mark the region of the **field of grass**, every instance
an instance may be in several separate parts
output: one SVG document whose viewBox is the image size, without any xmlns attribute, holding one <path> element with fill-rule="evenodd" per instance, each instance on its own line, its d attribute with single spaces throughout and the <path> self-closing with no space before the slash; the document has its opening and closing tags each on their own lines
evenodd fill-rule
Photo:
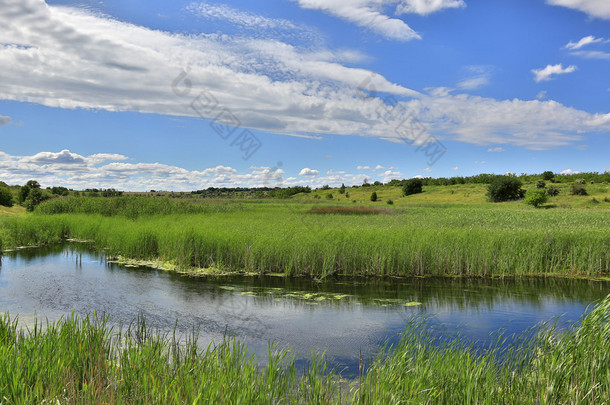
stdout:
<svg viewBox="0 0 610 405">
<path fill-rule="evenodd" d="M 54 243 L 66 238 L 92 240 L 99 249 L 105 249 L 108 255 L 144 260 L 156 260 L 181 268 L 211 268 L 218 272 L 280 273 L 321 278 L 335 274 L 381 276 L 506 276 L 532 275 L 601 276 L 610 272 L 610 211 L 597 207 L 607 205 L 603 202 L 590 209 L 535 209 L 520 203 L 443 204 L 439 197 L 432 203 L 366 204 L 380 208 L 380 214 L 356 215 L 345 215 L 349 211 L 364 211 L 352 203 L 342 203 L 315 199 L 230 201 L 193 204 L 141 197 L 121 197 L 116 199 L 82 198 L 50 201 L 41 205 L 34 214 L 0 218 L 0 239 L 5 247 Z M 158 210 L 163 214 L 150 215 Z"/>
<path fill-rule="evenodd" d="M 419 321 L 410 325 L 397 345 L 381 352 L 377 360 L 365 370 L 364 376 L 354 381 L 341 380 L 320 355 L 315 355 L 304 369 L 298 369 L 288 351 L 270 345 L 268 363 L 261 367 L 243 345 L 232 337 L 203 351 L 197 347 L 195 332 L 186 342 L 169 335 L 161 335 L 148 328 L 142 319 L 135 321 L 127 330 L 112 332 L 104 321 L 96 317 L 80 319 L 73 316 L 44 328 L 40 325 L 24 333 L 7 314 L 0 321 L 0 397 L 5 404 L 37 403 L 142 403 L 177 404 L 238 403 L 387 404 L 391 403 L 436 404 L 564 403 L 595 404 L 607 403 L 610 399 L 610 352 L 606 349 L 610 334 L 610 301 L 608 297 L 574 327 L 562 333 L 546 327 L 523 337 L 508 347 L 496 346 L 491 349 L 478 351 L 459 340 L 448 341 L 430 336 Z"/>
<path fill-rule="evenodd" d="M 346 194 L 341 194 L 338 189 L 323 190 L 319 189 L 315 190 L 310 194 L 299 194 L 293 198 L 302 201 L 315 200 L 319 202 L 362 205 L 385 206 L 389 198 L 397 206 L 406 206 L 419 205 L 423 206 L 456 205 L 486 206 L 491 204 L 487 200 L 487 184 L 460 184 L 458 185 L 436 186 L 424 186 L 424 193 L 403 197 L 401 187 L 390 187 L 386 185 L 359 187 L 346 187 Z M 589 196 L 571 196 L 571 184 L 557 183 L 547 183 L 547 186 L 555 186 L 559 191 L 559 195 L 552 198 L 546 206 L 550 208 L 579 208 L 604 209 L 610 210 L 610 203 L 604 200 L 610 201 L 610 184 L 588 184 L 584 186 L 588 192 Z M 523 200 L 492 204 L 515 208 L 523 208 Z M 370 201 L 371 192 L 376 192 L 378 196 L 378 201 L 374 203 Z M 523 185 L 526 190 L 535 189 L 537 185 L 533 183 Z M 332 199 L 327 198 L 332 193 Z"/>
</svg>

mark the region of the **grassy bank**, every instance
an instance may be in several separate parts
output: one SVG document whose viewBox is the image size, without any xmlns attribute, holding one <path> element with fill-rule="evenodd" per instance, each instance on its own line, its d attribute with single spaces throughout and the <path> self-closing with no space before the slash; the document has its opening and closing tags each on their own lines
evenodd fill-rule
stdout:
<svg viewBox="0 0 610 405">
<path fill-rule="evenodd" d="M 107 200 L 110 207 L 81 208 L 94 206 L 82 198 L 75 210 L 42 204 L 38 213 L 11 217 L 0 217 L 0 239 L 4 247 L 54 243 L 66 238 L 90 240 L 110 255 L 142 260 L 154 260 L 184 269 L 203 268 L 232 272 L 276 273 L 322 277 L 335 274 L 383 276 L 498 276 L 540 275 L 598 276 L 610 273 L 610 230 L 607 226 L 610 212 L 599 209 L 558 209 L 538 210 L 519 205 L 490 204 L 482 206 L 460 205 L 385 207 L 381 209 L 351 209 L 352 205 L 293 201 L 260 201 L 200 204 L 193 207 L 143 198 L 144 204 L 141 213 L 136 212 L 139 203 L 135 200 L 128 204 Z M 157 212 L 145 204 L 169 204 L 160 215 L 150 215 L 147 210 Z M 329 206 L 344 207 L 340 209 L 319 208 Z"/>
<path fill-rule="evenodd" d="M 201 351 L 196 344 L 196 336 L 180 344 L 171 336 L 153 333 L 141 319 L 122 333 L 112 332 L 103 320 L 71 317 L 43 329 L 38 327 L 26 332 L 19 330 L 15 321 L 5 315 L 0 321 L 0 399 L 7 404 L 55 402 L 66 403 L 317 403 L 351 403 L 374 404 L 401 403 L 469 404 L 526 403 L 571 403 L 598 404 L 610 401 L 610 352 L 606 349 L 610 335 L 610 302 L 607 298 L 572 329 L 561 333 L 548 329 L 540 331 L 507 348 L 478 351 L 459 341 L 450 342 L 432 338 L 420 324 L 411 325 L 397 345 L 381 353 L 363 378 L 349 383 L 340 380 L 320 357 L 314 357 L 307 369 L 298 370 L 288 352 L 271 347 L 268 364 L 260 367 L 236 339 L 228 339 L 216 346 Z"/>
</svg>

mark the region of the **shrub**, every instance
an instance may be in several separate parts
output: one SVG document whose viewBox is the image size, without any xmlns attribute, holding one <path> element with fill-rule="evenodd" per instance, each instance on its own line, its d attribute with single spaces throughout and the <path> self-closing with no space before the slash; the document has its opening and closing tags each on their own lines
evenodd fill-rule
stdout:
<svg viewBox="0 0 610 405">
<path fill-rule="evenodd" d="M 67 188 L 63 187 L 52 187 L 51 190 L 52 194 L 63 196 L 67 196 L 69 195 L 69 191 Z"/>
<path fill-rule="evenodd" d="M 545 181 L 541 180 L 536 183 L 536 188 L 539 189 L 543 189 L 547 186 L 546 185 Z"/>
<path fill-rule="evenodd" d="M 546 181 L 551 181 L 553 180 L 555 176 L 553 172 L 551 171 L 546 171 L 542 173 L 542 179 Z"/>
<path fill-rule="evenodd" d="M 492 179 L 488 187 L 487 195 L 490 202 L 499 202 L 515 200 L 523 198 L 525 193 L 523 189 L 521 189 L 522 184 L 520 180 L 512 176 L 498 176 Z"/>
<path fill-rule="evenodd" d="M 579 195 L 584 196 L 588 195 L 588 194 L 585 187 L 580 184 L 575 184 L 573 185 L 572 186 L 572 192 L 571 190 L 572 195 Z"/>
<path fill-rule="evenodd" d="M 345 194 L 346 190 L 346 188 L 344 184 L 342 183 L 341 187 L 339 189 L 339 193 L 341 194 Z"/>
<path fill-rule="evenodd" d="M 403 195 L 406 196 L 419 193 L 423 193 L 422 192 L 423 183 L 421 179 L 409 179 L 403 186 Z"/>
<path fill-rule="evenodd" d="M 333 199 L 333 195 L 332 193 L 328 193 L 326 196 L 327 199 Z"/>
<path fill-rule="evenodd" d="M 600 203 L 599 200 L 595 199 L 597 198 L 592 198 L 590 202 L 594 204 L 598 204 Z"/>
<path fill-rule="evenodd" d="M 559 195 L 559 190 L 558 188 L 554 186 L 550 186 L 547 190 L 547 194 L 550 196 L 555 196 Z"/>
<path fill-rule="evenodd" d="M 389 199 L 385 202 L 389 205 L 393 205 L 394 204 L 393 200 Z"/>
<path fill-rule="evenodd" d="M 537 207 L 547 202 L 548 200 L 548 196 L 546 190 L 542 190 L 538 189 L 539 190 L 530 190 L 526 193 L 525 198 L 525 203 L 532 206 Z"/>
<path fill-rule="evenodd" d="M 377 193 L 375 192 L 373 192 L 370 197 L 370 199 L 372 202 L 376 202 L 378 198 Z"/>
<path fill-rule="evenodd" d="M 582 178 L 580 178 L 575 180 L 575 183 L 579 185 L 584 185 L 586 184 L 586 180 Z"/>
<path fill-rule="evenodd" d="M 0 187 L 0 204 L 1 206 L 12 207 L 13 205 L 13 197 L 11 191 L 6 187 Z"/>
</svg>

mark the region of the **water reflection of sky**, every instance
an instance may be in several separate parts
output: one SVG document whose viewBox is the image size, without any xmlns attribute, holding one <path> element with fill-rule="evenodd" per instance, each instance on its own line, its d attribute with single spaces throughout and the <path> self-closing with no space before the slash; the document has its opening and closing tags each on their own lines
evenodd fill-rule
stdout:
<svg viewBox="0 0 610 405">
<path fill-rule="evenodd" d="M 94 312 L 109 315 L 111 322 L 127 324 L 140 314 L 144 315 L 152 326 L 167 330 L 177 327 L 183 333 L 199 328 L 201 341 L 205 345 L 230 330 L 263 357 L 266 353 L 268 340 L 289 347 L 300 357 L 308 357 L 311 350 L 326 350 L 329 357 L 339 364 L 357 367 L 359 353 L 370 359 L 377 345 L 389 339 L 393 342 L 413 317 L 426 317 L 428 326 L 436 332 L 451 335 L 457 330 L 466 338 L 481 342 L 498 330 L 504 330 L 507 335 L 523 332 L 541 322 L 560 317 L 560 324 L 569 324 L 579 319 L 590 303 L 608 294 L 608 283 L 571 280 L 482 281 L 470 280 L 395 280 L 377 283 L 350 282 L 316 284 L 303 280 L 265 279 L 236 279 L 212 282 L 148 269 L 126 268 L 105 263 L 102 258 L 77 246 L 72 250 L 68 247 L 53 247 L 46 250 L 26 250 L 4 256 L 0 270 L 0 311 L 19 315 L 23 323 L 32 322 L 34 315 L 55 320 L 72 312 L 82 315 Z M 422 302 L 419 306 L 403 306 L 410 301 Z M 310 294 L 314 299 L 302 299 L 303 294 Z"/>
</svg>

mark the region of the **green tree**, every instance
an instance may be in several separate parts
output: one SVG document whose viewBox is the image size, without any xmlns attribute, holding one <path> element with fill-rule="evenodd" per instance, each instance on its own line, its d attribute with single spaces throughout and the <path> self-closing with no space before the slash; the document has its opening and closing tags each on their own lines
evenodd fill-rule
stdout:
<svg viewBox="0 0 610 405">
<path fill-rule="evenodd" d="M 32 189 L 39 189 L 41 188 L 40 184 L 36 181 L 35 180 L 31 180 L 27 182 L 26 185 Z"/>
<path fill-rule="evenodd" d="M 375 192 L 373 192 L 370 197 L 370 199 L 372 202 L 376 202 L 378 198 L 377 193 Z"/>
<path fill-rule="evenodd" d="M 41 190 L 37 188 L 31 189 L 25 201 L 26 210 L 30 212 L 32 212 L 38 204 L 40 204 L 43 200 L 43 196 Z"/>
<path fill-rule="evenodd" d="M 551 181 L 554 179 L 555 175 L 552 171 L 544 171 L 542 174 L 542 179 L 545 181 Z"/>
<path fill-rule="evenodd" d="M 522 184 L 520 180 L 513 176 L 497 176 L 489 182 L 487 195 L 490 202 L 499 202 L 515 200 L 523 198 L 525 193 L 523 189 L 521 188 Z"/>
<path fill-rule="evenodd" d="M 13 205 L 13 197 L 11 192 L 8 187 L 0 187 L 0 205 L 3 206 L 8 207 L 12 207 Z"/>
<path fill-rule="evenodd" d="M 407 180 L 403 186 L 403 195 L 406 196 L 423 192 L 423 182 L 421 179 L 416 178 Z"/>
<path fill-rule="evenodd" d="M 18 194 L 18 203 L 20 204 L 24 204 L 29 194 L 31 189 L 28 185 L 25 185 L 21 187 Z"/>
<path fill-rule="evenodd" d="M 535 190 L 531 190 L 527 191 L 524 202 L 529 205 L 536 207 L 538 207 L 548 201 L 548 195 L 546 190 L 540 189 Z"/>
<path fill-rule="evenodd" d="M 344 184 L 342 183 L 341 187 L 339 189 L 339 193 L 341 194 L 345 194 L 346 188 Z"/>
<path fill-rule="evenodd" d="M 546 185 L 545 181 L 541 180 L 536 183 L 536 188 L 540 189 L 544 189 L 546 186 Z"/>
<path fill-rule="evenodd" d="M 69 190 L 67 188 L 63 187 L 52 187 L 51 190 L 52 194 L 63 196 L 67 196 L 69 194 Z"/>
</svg>

